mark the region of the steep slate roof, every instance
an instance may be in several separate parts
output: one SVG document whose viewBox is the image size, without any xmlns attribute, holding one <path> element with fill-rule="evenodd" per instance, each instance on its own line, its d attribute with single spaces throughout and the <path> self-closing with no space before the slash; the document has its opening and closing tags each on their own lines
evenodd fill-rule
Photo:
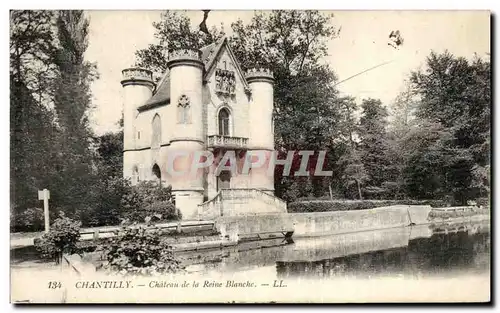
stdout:
<svg viewBox="0 0 500 313">
<path fill-rule="evenodd" d="M 170 104 L 170 73 L 167 69 L 167 71 L 163 77 L 159 82 L 157 87 L 152 97 L 143 105 L 138 108 L 140 112 L 141 111 L 165 104 Z M 214 64 L 216 59 L 222 48 L 225 43 L 227 44 L 227 40 L 225 37 L 216 42 L 211 44 L 203 47 L 200 50 L 202 54 L 202 60 L 204 64 L 205 69 L 205 73 L 208 73 Z M 235 57 L 229 49 L 231 56 Z M 235 65 L 239 68 L 237 64 Z"/>
</svg>

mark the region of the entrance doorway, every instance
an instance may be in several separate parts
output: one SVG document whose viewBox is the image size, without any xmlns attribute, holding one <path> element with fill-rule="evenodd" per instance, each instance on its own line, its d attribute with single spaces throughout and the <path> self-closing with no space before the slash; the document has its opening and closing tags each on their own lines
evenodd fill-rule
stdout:
<svg viewBox="0 0 500 313">
<path fill-rule="evenodd" d="M 230 188 L 231 172 L 229 171 L 221 171 L 221 172 L 217 178 L 217 191 L 219 191 L 222 189 L 228 189 Z"/>
<path fill-rule="evenodd" d="M 161 185 L 161 171 L 158 165 L 156 164 L 155 163 L 152 169 L 152 172 L 156 182 L 160 185 Z"/>
</svg>

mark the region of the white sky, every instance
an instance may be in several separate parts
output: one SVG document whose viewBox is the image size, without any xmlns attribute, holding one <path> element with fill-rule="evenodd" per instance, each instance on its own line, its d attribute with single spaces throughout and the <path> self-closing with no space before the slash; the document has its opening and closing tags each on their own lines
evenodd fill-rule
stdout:
<svg viewBox="0 0 500 313">
<path fill-rule="evenodd" d="M 329 62 L 341 80 L 373 66 L 388 61 L 393 61 L 388 64 L 339 85 L 338 88 L 343 94 L 355 96 L 358 100 L 369 97 L 378 98 L 388 106 L 403 86 L 403 82 L 410 71 L 422 65 L 431 50 L 441 52 L 447 49 L 455 55 L 472 58 L 475 53 L 484 57 L 490 50 L 490 12 L 440 11 L 335 11 L 334 25 L 343 27 L 339 37 L 329 43 L 329 57 L 324 61 Z M 160 11 L 88 11 L 90 22 L 89 46 L 86 55 L 87 60 L 97 62 L 100 79 L 92 85 L 94 110 L 92 114 L 93 129 L 98 133 L 116 130 L 122 107 L 121 90 L 121 70 L 132 65 L 135 61 L 135 51 L 146 47 L 155 41 L 152 23 L 160 18 Z M 207 22 L 208 26 L 224 23 L 226 32 L 230 33 L 230 24 L 240 18 L 245 22 L 250 20 L 254 11 L 211 11 Z M 399 29 L 405 42 L 400 49 L 396 50 L 387 45 L 388 36 L 391 31 Z M 187 11 L 194 26 L 201 22 L 203 13 L 199 11 Z"/>
</svg>

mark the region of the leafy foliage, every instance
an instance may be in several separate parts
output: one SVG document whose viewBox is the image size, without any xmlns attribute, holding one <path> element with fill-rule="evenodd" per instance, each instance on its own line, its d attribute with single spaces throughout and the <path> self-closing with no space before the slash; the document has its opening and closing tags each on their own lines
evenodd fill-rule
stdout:
<svg viewBox="0 0 500 313">
<path fill-rule="evenodd" d="M 439 158 L 444 170 L 439 179 L 442 183 L 445 192 L 453 197 L 458 203 L 465 204 L 470 199 L 487 194 L 489 187 L 489 178 L 479 173 L 486 173 L 482 168 L 489 168 L 491 84 L 490 62 L 477 58 L 469 61 L 461 57 L 455 57 L 449 52 L 439 54 L 432 52 L 427 59 L 427 65 L 424 70 L 412 72 L 411 83 L 421 99 L 420 103 L 416 111 L 417 119 L 426 120 L 441 126 L 446 134 L 446 142 L 445 147 L 450 153 Z"/>
<path fill-rule="evenodd" d="M 44 212 L 42 208 L 35 207 L 37 208 L 29 208 L 19 213 L 15 212 L 11 212 L 11 226 L 11 230 L 15 231 L 19 229 L 27 231 L 39 231 L 43 229 L 44 225 Z"/>
<path fill-rule="evenodd" d="M 161 21 L 152 23 L 155 30 L 155 38 L 160 42 L 157 44 L 150 44 L 147 49 L 138 50 L 136 53 L 137 59 L 136 66 L 148 68 L 154 72 L 155 80 L 159 80 L 167 70 L 167 59 L 169 51 L 182 48 L 191 48 L 198 49 L 220 39 L 225 35 L 221 25 L 220 31 L 214 27 L 209 30 L 210 36 L 204 33 L 192 28 L 190 19 L 186 16 L 176 11 L 164 11 L 161 16 Z"/>
<path fill-rule="evenodd" d="M 372 99 L 364 99 L 362 102 L 362 114 L 360 118 L 358 131 L 359 135 L 359 147 L 361 159 L 368 176 L 368 183 L 372 186 L 381 186 L 383 182 L 391 180 L 390 174 L 386 172 L 390 161 L 387 156 L 388 146 L 388 140 L 386 131 L 387 123 L 386 119 L 388 115 L 386 108 L 382 104 L 380 100 Z"/>
<path fill-rule="evenodd" d="M 344 168 L 344 172 L 342 178 L 346 183 L 348 188 L 354 183 L 356 184 L 356 188 L 359 199 L 363 199 L 362 191 L 362 187 L 369 178 L 369 177 L 363 164 L 359 153 L 356 148 L 352 148 L 338 160 L 338 164 Z"/>
<path fill-rule="evenodd" d="M 80 236 L 80 227 L 81 223 L 73 220 L 71 218 L 67 217 L 61 212 L 60 218 L 59 216 L 50 227 L 50 231 L 42 236 L 39 241 L 35 242 L 35 246 L 37 250 L 42 256 L 42 257 L 54 259 L 58 263 L 62 253 L 73 253 L 77 251 L 77 247 L 76 245 Z"/>
<path fill-rule="evenodd" d="M 44 102 L 49 101 L 52 97 L 51 88 L 52 80 L 55 74 L 55 66 L 53 62 L 53 56 L 56 50 L 56 44 L 54 40 L 54 31 L 52 27 L 56 12 L 47 10 L 12 10 L 10 13 L 10 70 L 11 80 L 21 84 L 21 81 L 39 102 Z"/>
<path fill-rule="evenodd" d="M 124 211 L 123 218 L 132 222 L 138 222 L 143 223 L 146 219 L 155 221 L 176 220 L 181 219 L 180 211 L 176 208 L 174 204 L 171 190 L 171 186 L 165 187 L 159 185 L 153 181 L 142 181 L 138 184 L 130 188 L 127 193 L 125 193 L 121 201 L 122 210 Z"/>
<path fill-rule="evenodd" d="M 314 200 L 310 201 L 299 201 L 288 204 L 288 212 L 293 213 L 320 212 L 341 211 L 357 210 L 372 209 L 378 207 L 397 205 L 429 205 L 433 207 L 445 207 L 447 203 L 441 200 Z"/>
<path fill-rule="evenodd" d="M 104 177 L 122 177 L 123 173 L 123 130 L 115 133 L 108 132 L 94 139 L 96 147 L 96 153 L 97 151 L 96 160 L 97 172 Z"/>
<path fill-rule="evenodd" d="M 168 248 L 167 244 L 161 240 L 163 235 L 162 231 L 154 227 L 150 227 L 146 228 L 142 227 L 136 228 L 125 227 L 119 235 L 110 239 L 107 243 L 98 249 L 104 253 L 107 260 L 102 269 L 106 271 L 117 272 L 123 275 L 156 275 L 168 273 L 175 273 L 182 270 L 180 262 L 174 258 L 172 250 Z"/>
<path fill-rule="evenodd" d="M 93 186 L 93 154 L 91 150 L 90 131 L 88 124 L 88 113 L 91 101 L 90 84 L 96 77 L 95 66 L 85 61 L 83 57 L 87 46 L 88 22 L 82 11 L 21 11 L 13 10 L 11 14 L 10 68 L 11 98 L 11 193 L 12 205 L 16 214 L 28 208 L 38 206 L 37 190 L 44 188 L 51 190 L 51 207 L 56 207 L 64 211 L 69 216 L 75 216 L 77 212 L 85 209 L 91 201 L 88 190 Z"/>
<path fill-rule="evenodd" d="M 59 179 L 55 178 L 53 182 L 65 188 L 53 188 L 53 199 L 68 213 L 74 214 L 77 208 L 83 208 L 93 200 L 88 197 L 88 190 L 92 185 L 92 180 L 93 154 L 91 150 L 91 134 L 88 117 L 91 101 L 90 85 L 97 76 L 95 65 L 84 60 L 84 54 L 88 45 L 88 34 L 89 22 L 82 11 L 59 11 L 56 19 L 58 46 L 54 54 L 53 58 L 57 71 L 53 82 L 54 86 L 54 108 L 57 115 L 57 121 L 61 131 L 61 135 L 58 139 L 58 149 L 63 156 L 59 160 Z"/>
<path fill-rule="evenodd" d="M 279 169 L 275 174 L 275 194 L 291 201 L 304 197 L 319 197 L 331 193 L 350 198 L 439 199 L 453 197 L 455 202 L 464 204 L 470 199 L 489 196 L 490 191 L 490 171 L 491 63 L 478 57 L 470 60 L 447 53 L 430 53 L 423 69 L 412 72 L 408 83 L 397 98 L 389 117 L 384 105 L 377 99 L 364 99 L 359 110 L 355 98 L 341 97 L 335 87 L 337 78 L 333 70 L 322 60 L 327 54 L 327 43 L 339 34 L 332 16 L 316 11 L 289 11 L 259 12 L 246 24 L 240 20 L 231 25 L 230 44 L 243 69 L 262 66 L 272 68 L 275 76 L 275 147 L 283 155 L 292 150 L 327 150 L 325 170 L 333 170 L 333 177 L 284 177 Z M 87 46 L 89 23 L 83 11 L 29 11 L 12 10 L 10 14 L 10 158 L 12 230 L 34 230 L 42 228 L 37 190 L 44 188 L 51 189 L 51 205 L 89 226 L 117 224 L 124 217 L 135 222 L 142 222 L 147 218 L 164 220 L 181 218 L 173 203 L 170 189 L 145 184 L 133 188 L 122 178 L 122 132 L 96 137 L 90 130 L 88 116 L 91 106 L 90 83 L 98 78 L 96 65 L 85 61 L 84 56 Z M 159 22 L 154 24 L 158 43 L 137 52 L 137 65 L 154 70 L 156 80 L 165 73 L 168 51 L 175 48 L 198 48 L 211 44 L 224 36 L 224 27 L 212 27 L 208 35 L 191 26 L 191 22 L 182 12 L 166 11 Z"/>
<path fill-rule="evenodd" d="M 10 157 L 10 178 L 11 198 L 17 211 L 21 211 L 26 208 L 38 206 L 37 191 L 41 186 L 47 186 L 56 175 L 58 155 L 52 144 L 59 136 L 58 131 L 54 124 L 55 115 L 34 98 L 32 93 L 23 81 L 14 81 L 11 76 L 10 95 L 10 128 L 11 132 L 10 141 L 11 152 Z"/>
</svg>

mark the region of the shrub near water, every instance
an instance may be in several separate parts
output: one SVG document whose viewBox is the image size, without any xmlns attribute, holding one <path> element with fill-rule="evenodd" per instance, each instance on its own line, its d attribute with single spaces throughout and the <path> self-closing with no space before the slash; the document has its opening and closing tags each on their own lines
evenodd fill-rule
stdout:
<svg viewBox="0 0 500 313">
<path fill-rule="evenodd" d="M 288 212 L 293 213 L 321 212 L 340 211 L 371 209 L 378 207 L 381 207 L 395 205 L 429 205 L 433 207 L 446 207 L 446 201 L 434 200 L 309 200 L 307 201 L 293 202 L 288 205 Z"/>
<path fill-rule="evenodd" d="M 77 252 L 77 243 L 80 237 L 80 227 L 81 223 L 67 217 L 61 212 L 59 216 L 50 227 L 50 231 L 44 234 L 40 239 L 35 242 L 35 247 L 42 257 L 52 259 L 58 264 L 63 253 L 72 253 Z"/>
<path fill-rule="evenodd" d="M 174 258 L 173 252 L 162 239 L 164 233 L 159 229 L 155 227 L 139 227 L 137 228 L 125 227 L 119 235 L 108 240 L 108 242 L 98 248 L 98 251 L 102 251 L 107 261 L 103 265 L 101 269 L 110 272 L 125 275 L 158 275 L 168 273 L 175 273 L 181 271 L 182 267 L 180 262 Z"/>
</svg>

